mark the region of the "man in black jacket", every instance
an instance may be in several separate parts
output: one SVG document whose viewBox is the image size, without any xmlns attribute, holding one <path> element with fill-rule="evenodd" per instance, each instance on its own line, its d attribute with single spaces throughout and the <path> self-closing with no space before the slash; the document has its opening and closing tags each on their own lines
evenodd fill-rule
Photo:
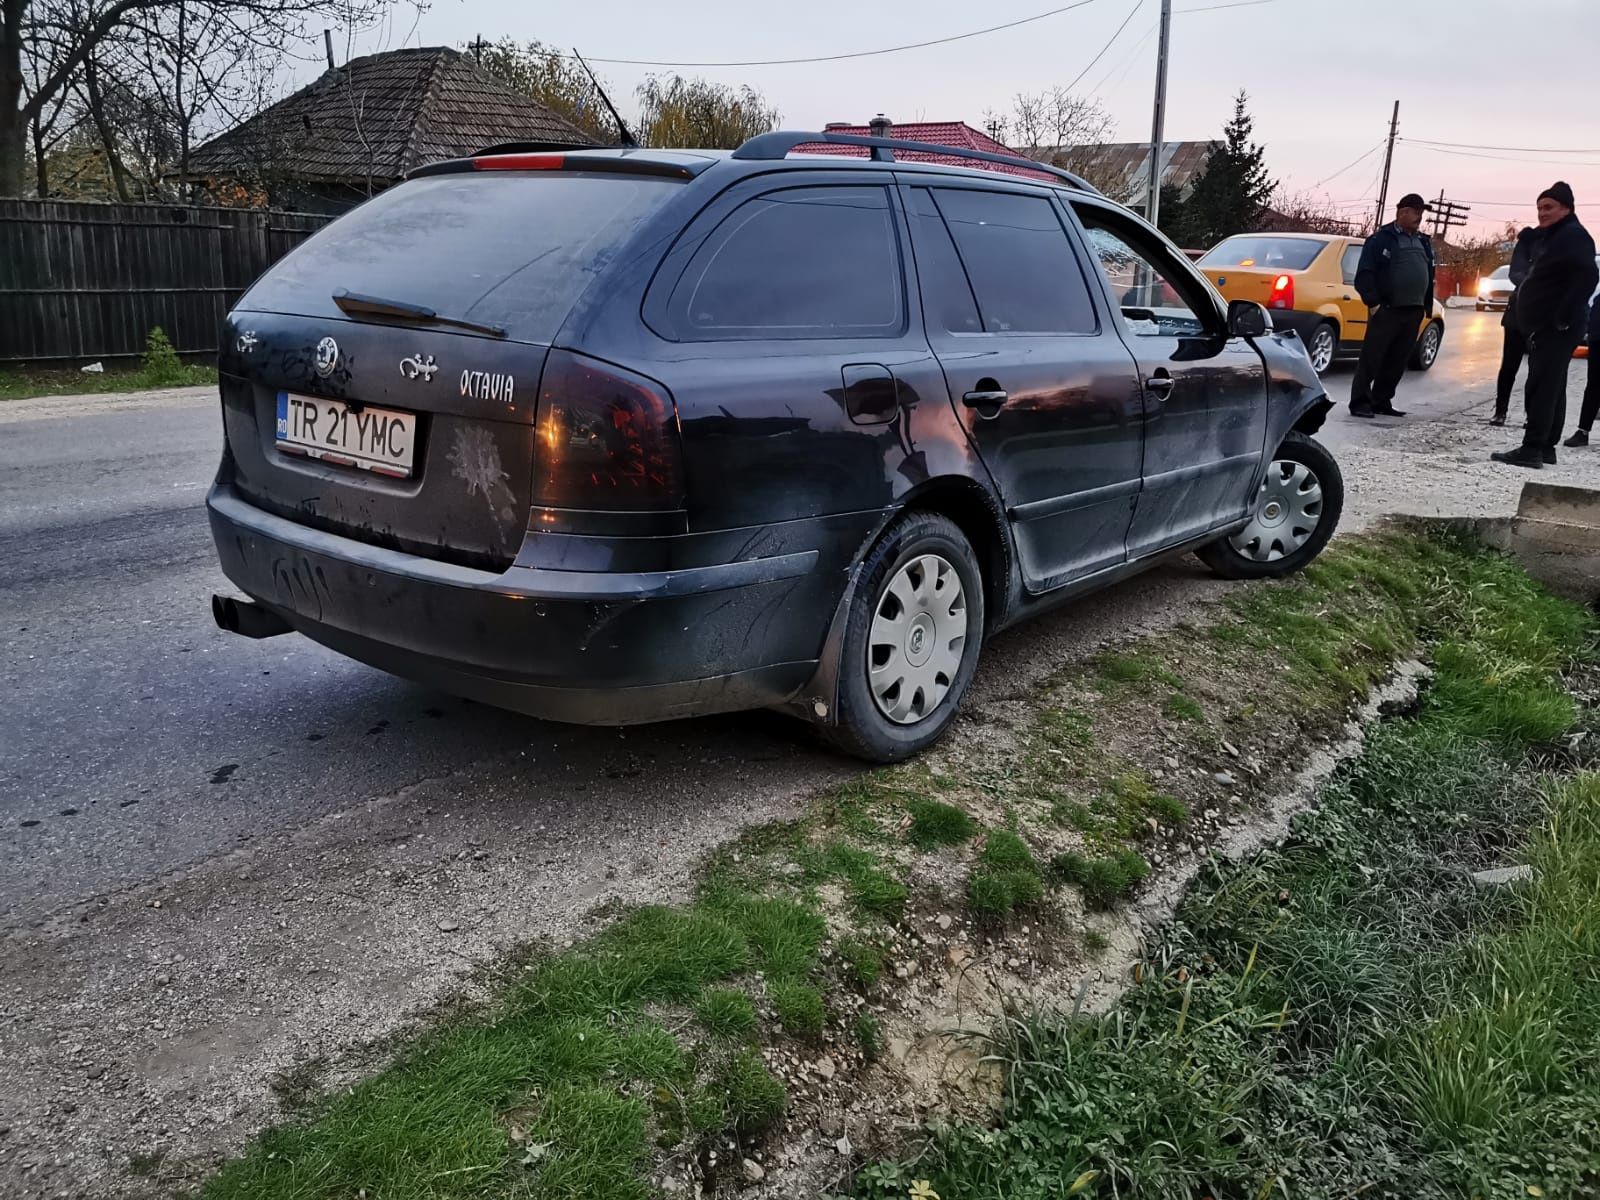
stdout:
<svg viewBox="0 0 1600 1200">
<path fill-rule="evenodd" d="M 1494 413 L 1489 423 L 1496 426 L 1503 426 L 1507 419 L 1510 399 L 1517 373 L 1526 354 L 1525 339 L 1516 326 L 1513 314 L 1517 293 L 1513 290 L 1502 319 L 1503 335 L 1502 361 L 1498 375 Z M 1533 249 L 1538 236 L 1538 230 L 1526 226 L 1518 235 L 1509 270 L 1509 279 L 1514 289 L 1521 286 L 1531 266 Z"/>
<path fill-rule="evenodd" d="M 1529 366 L 1526 390 L 1528 421 L 1520 448 L 1491 455 L 1494 460 L 1512 465 L 1535 468 L 1556 462 L 1556 445 L 1565 421 L 1567 376 L 1572 354 L 1582 339 L 1588 301 L 1596 286 L 1595 242 L 1576 217 L 1573 192 L 1566 182 L 1558 182 L 1538 197 L 1540 235 L 1529 274 L 1518 290 L 1514 322 L 1527 341 Z"/>
<path fill-rule="evenodd" d="M 1574 448 L 1588 446 L 1593 425 L 1600 412 L 1600 295 L 1596 295 L 1591 304 L 1587 335 L 1588 356 L 1587 361 L 1587 378 L 1577 430 L 1562 444 Z"/>
<path fill-rule="evenodd" d="M 1396 220 L 1373 234 L 1363 245 L 1354 285 L 1370 312 L 1350 399 L 1350 412 L 1354 417 L 1405 416 L 1393 407 L 1393 398 L 1434 295 L 1435 263 L 1430 239 L 1419 231 L 1423 215 L 1430 208 L 1417 193 L 1404 195 L 1397 205 Z"/>
</svg>

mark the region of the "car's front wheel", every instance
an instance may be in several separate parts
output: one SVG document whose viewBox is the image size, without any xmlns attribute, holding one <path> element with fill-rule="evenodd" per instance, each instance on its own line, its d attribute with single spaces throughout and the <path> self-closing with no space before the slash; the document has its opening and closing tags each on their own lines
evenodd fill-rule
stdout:
<svg viewBox="0 0 1600 1200">
<path fill-rule="evenodd" d="M 982 645 L 985 614 L 981 571 L 971 546 L 955 523 L 935 513 L 911 513 L 897 521 L 872 548 L 862 566 L 846 622 L 839 677 L 837 721 L 827 735 L 838 748 L 869 761 L 884 763 L 905 759 L 936 741 L 951 722 L 970 685 Z"/>
<path fill-rule="evenodd" d="M 1410 362 L 1411 369 L 1426 371 L 1432 367 L 1437 359 L 1442 344 L 1443 328 L 1439 320 L 1431 320 L 1423 330 L 1413 350 Z"/>
<path fill-rule="evenodd" d="M 1305 567 L 1323 550 L 1336 528 L 1342 511 L 1344 491 L 1341 471 L 1335 458 L 1315 439 L 1292 431 L 1275 453 L 1257 493 L 1250 521 L 1242 529 L 1196 551 L 1199 558 L 1218 575 L 1232 579 L 1267 578 L 1288 575 Z"/>
<path fill-rule="evenodd" d="M 1313 329 L 1307 343 L 1307 352 L 1317 376 L 1321 376 L 1332 366 L 1337 348 L 1337 330 L 1331 322 L 1324 321 Z"/>
</svg>

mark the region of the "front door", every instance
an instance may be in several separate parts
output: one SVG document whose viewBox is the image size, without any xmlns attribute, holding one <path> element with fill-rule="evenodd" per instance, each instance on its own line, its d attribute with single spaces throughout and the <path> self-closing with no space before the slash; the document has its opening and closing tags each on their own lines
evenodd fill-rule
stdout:
<svg viewBox="0 0 1600 1200">
<path fill-rule="evenodd" d="M 909 186 L 904 189 L 928 335 L 961 420 L 995 482 L 1012 523 L 1024 585 L 1032 592 L 1046 591 L 1124 562 L 1141 465 L 1142 405 L 1134 361 L 1091 297 L 1088 280 L 1059 213 L 1048 194 L 973 185 Z"/>
<path fill-rule="evenodd" d="M 1143 380 L 1146 418 L 1142 487 L 1128 540 L 1129 558 L 1139 558 L 1191 540 L 1245 516 L 1252 502 L 1266 434 L 1267 378 L 1261 354 L 1247 340 L 1227 337 L 1225 314 L 1215 294 L 1186 262 L 1146 226 L 1109 205 L 1091 201 L 1072 202 L 1100 268 L 1103 281 Z"/>
</svg>

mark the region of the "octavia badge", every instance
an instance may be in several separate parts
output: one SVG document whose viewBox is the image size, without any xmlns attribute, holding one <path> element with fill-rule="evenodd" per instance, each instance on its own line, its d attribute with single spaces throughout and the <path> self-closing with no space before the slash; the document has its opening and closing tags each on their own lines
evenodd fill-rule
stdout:
<svg viewBox="0 0 1600 1200">
<path fill-rule="evenodd" d="M 314 367 L 317 375 L 324 377 L 330 376 L 337 366 L 339 359 L 339 348 L 336 341 L 331 337 L 323 337 L 317 345 L 315 354 Z"/>
<path fill-rule="evenodd" d="M 438 368 L 433 355 L 419 355 L 409 356 L 400 360 L 399 369 L 403 377 L 412 380 L 420 379 L 424 382 L 430 382 Z"/>
</svg>

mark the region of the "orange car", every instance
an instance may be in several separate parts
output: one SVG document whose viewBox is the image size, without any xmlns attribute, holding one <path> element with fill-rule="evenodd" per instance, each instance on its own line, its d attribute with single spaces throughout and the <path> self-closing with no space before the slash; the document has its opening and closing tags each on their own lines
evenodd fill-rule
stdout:
<svg viewBox="0 0 1600 1200">
<path fill-rule="evenodd" d="M 1270 309 L 1275 327 L 1294 329 L 1305 344 L 1315 370 L 1321 375 L 1339 358 L 1358 356 L 1367 327 L 1368 309 L 1354 289 L 1354 279 L 1364 239 L 1337 235 L 1285 233 L 1256 233 L 1228 237 L 1201 257 L 1197 265 L 1227 300 L 1254 300 Z M 1444 335 L 1444 310 L 1435 297 L 1431 311 L 1420 325 L 1411 360 L 1412 369 L 1427 370 L 1436 361 Z"/>
</svg>

